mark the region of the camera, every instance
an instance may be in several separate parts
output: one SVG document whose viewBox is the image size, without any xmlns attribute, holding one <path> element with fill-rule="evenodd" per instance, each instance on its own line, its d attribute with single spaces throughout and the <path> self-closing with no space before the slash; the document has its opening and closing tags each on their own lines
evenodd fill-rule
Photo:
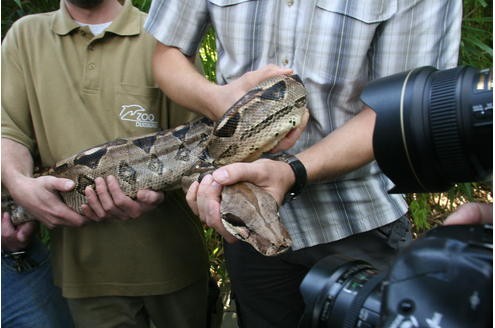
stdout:
<svg viewBox="0 0 495 328">
<path fill-rule="evenodd" d="M 491 177 L 493 162 L 493 79 L 491 70 L 480 70 L 467 66 L 461 66 L 451 69 L 439 71 L 432 67 L 423 67 L 370 82 L 361 93 L 361 100 L 377 113 L 373 137 L 373 149 L 376 161 L 384 174 L 394 182 L 395 186 L 391 191 L 397 193 L 445 191 L 455 183 L 484 181 Z"/>
<path fill-rule="evenodd" d="M 398 328 L 421 327 L 439 328 L 452 327 L 492 327 L 492 250 L 492 225 L 465 225 L 461 226 L 444 226 L 433 229 L 401 251 L 391 263 L 389 269 L 381 272 L 364 261 L 333 255 L 324 258 L 314 265 L 302 281 L 300 288 L 306 307 L 299 327 L 383 327 Z M 373 148 L 377 164 L 395 185 L 390 193 L 425 192 L 445 191 L 455 183 L 485 181 L 491 177 L 493 161 L 492 138 L 493 84 L 492 71 L 462 66 L 451 69 L 439 70 L 432 67 L 422 67 L 373 81 L 366 86 L 360 99 L 377 113 L 373 139 Z"/>
</svg>

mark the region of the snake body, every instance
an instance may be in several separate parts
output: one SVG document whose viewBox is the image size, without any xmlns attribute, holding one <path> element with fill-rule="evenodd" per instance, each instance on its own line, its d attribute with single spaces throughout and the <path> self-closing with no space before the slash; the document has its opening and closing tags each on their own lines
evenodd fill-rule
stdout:
<svg viewBox="0 0 495 328">
<path fill-rule="evenodd" d="M 235 162 L 255 160 L 272 148 L 290 131 L 301 123 L 306 103 L 306 91 L 300 79 L 296 75 L 274 77 L 261 83 L 240 98 L 216 123 L 206 118 L 201 118 L 176 128 L 133 138 L 120 138 L 80 152 L 56 164 L 46 174 L 73 180 L 76 186 L 72 191 L 60 193 L 64 202 L 75 211 L 80 212 L 81 205 L 86 203 L 84 191 L 87 186 L 94 186 L 94 178 L 112 175 L 116 177 L 123 192 L 130 197 L 135 197 L 139 189 L 168 190 L 186 187 L 201 175 L 223 165 Z M 291 240 L 286 230 L 279 220 L 277 204 L 270 195 L 254 185 L 247 183 L 240 183 L 224 189 L 222 193 L 221 212 L 223 222 L 227 230 L 237 237 L 249 243 L 262 254 L 269 255 L 278 254 L 290 248 Z M 23 220 L 14 216 L 13 220 Z"/>
</svg>

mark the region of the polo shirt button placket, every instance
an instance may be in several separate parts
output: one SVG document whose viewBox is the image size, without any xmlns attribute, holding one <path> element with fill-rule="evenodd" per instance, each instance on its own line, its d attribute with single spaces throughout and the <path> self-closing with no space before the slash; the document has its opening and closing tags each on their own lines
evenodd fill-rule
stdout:
<svg viewBox="0 0 495 328">
<path fill-rule="evenodd" d="M 287 0 L 287 5 L 290 7 L 293 5 L 295 0 Z"/>
</svg>

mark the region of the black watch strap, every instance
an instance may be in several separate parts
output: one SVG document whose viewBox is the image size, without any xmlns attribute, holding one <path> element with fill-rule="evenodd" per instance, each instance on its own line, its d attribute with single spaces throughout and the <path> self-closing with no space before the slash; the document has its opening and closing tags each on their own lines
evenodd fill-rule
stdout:
<svg viewBox="0 0 495 328">
<path fill-rule="evenodd" d="M 285 198 L 285 202 L 292 200 L 300 194 L 306 185 L 307 181 L 307 173 L 305 168 L 301 161 L 295 156 L 285 153 L 283 153 L 276 158 L 277 160 L 286 162 L 291 168 L 294 173 L 295 177 L 295 183 L 289 191 Z"/>
</svg>

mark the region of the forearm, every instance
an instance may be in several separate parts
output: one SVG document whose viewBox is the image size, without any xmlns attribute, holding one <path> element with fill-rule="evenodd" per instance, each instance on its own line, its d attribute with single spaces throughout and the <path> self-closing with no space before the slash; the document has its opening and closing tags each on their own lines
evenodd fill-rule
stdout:
<svg viewBox="0 0 495 328">
<path fill-rule="evenodd" d="M 33 160 L 30 151 L 22 144 L 6 138 L 2 138 L 1 148 L 2 160 L 1 159 L 2 168 L 1 172 L 2 184 L 9 190 L 18 183 L 19 179 L 26 177 L 32 177 L 33 171 Z"/>
<path fill-rule="evenodd" d="M 153 59 L 153 68 L 155 79 L 161 90 L 168 96 L 176 102 L 183 106 L 191 109 L 214 120 L 219 118 L 225 110 L 221 109 L 213 96 L 217 94 L 219 86 L 209 81 L 196 69 L 193 59 L 187 57 L 178 49 L 174 47 L 170 47 L 160 43 L 157 43 Z"/>
<path fill-rule="evenodd" d="M 293 70 L 283 68 L 273 65 L 268 65 L 258 70 L 244 73 L 242 76 L 224 85 L 218 85 L 207 80 L 201 73 L 197 71 L 191 59 L 187 57 L 177 48 L 158 43 L 154 53 L 153 64 L 153 70 L 155 75 L 155 79 L 162 91 L 173 100 L 183 106 L 191 109 L 214 120 L 218 120 L 231 106 L 251 89 L 261 82 L 274 76 L 292 74 Z"/>
<path fill-rule="evenodd" d="M 362 112 L 349 121 L 344 125 L 334 131 L 316 144 L 296 155 L 305 166 L 308 174 L 308 182 L 316 182 L 320 181 L 331 180 L 357 169 L 373 160 L 373 156 L 372 137 L 374 128 L 375 114 L 371 109 L 365 108 Z"/>
</svg>

